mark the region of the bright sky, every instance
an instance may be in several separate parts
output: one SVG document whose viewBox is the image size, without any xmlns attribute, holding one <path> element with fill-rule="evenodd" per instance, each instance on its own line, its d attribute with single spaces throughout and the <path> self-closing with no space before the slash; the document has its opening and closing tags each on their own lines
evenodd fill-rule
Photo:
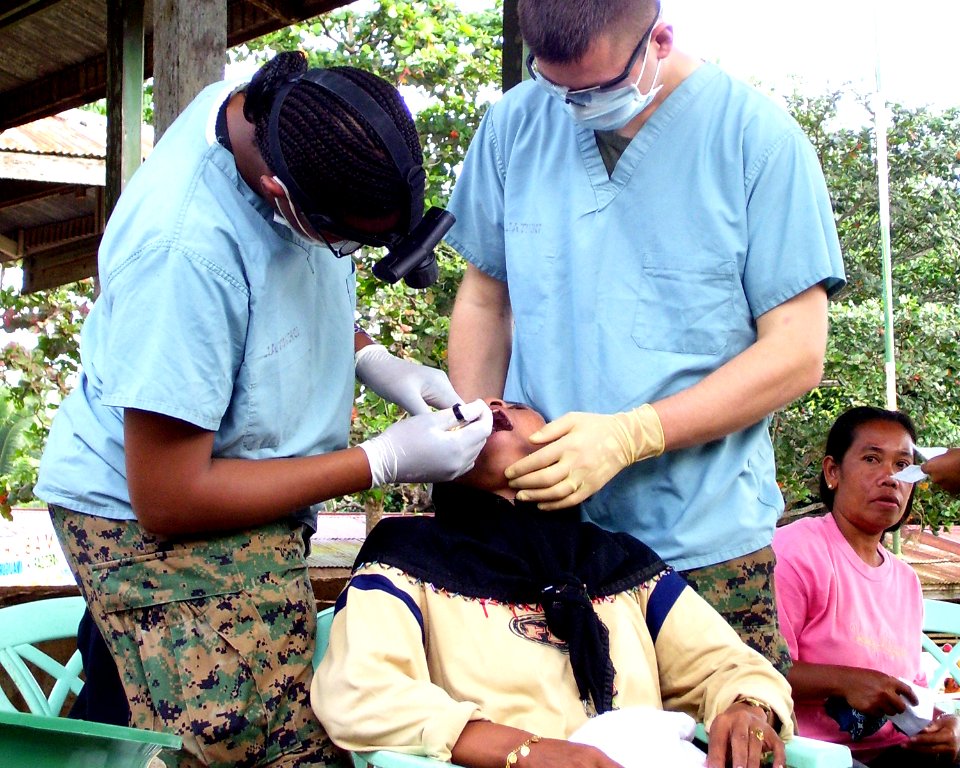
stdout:
<svg viewBox="0 0 960 768">
<path fill-rule="evenodd" d="M 888 100 L 911 106 L 930 105 L 943 108 L 960 104 L 960 0 L 699 0 L 662 0 L 664 18 L 673 22 L 677 46 L 688 53 L 719 63 L 732 75 L 782 92 L 792 90 L 790 76 L 800 78 L 811 92 L 820 92 L 852 81 L 863 94 L 875 91 L 876 50 L 881 50 L 881 84 Z M 490 0 L 459 0 L 464 9 L 492 7 Z"/>
<path fill-rule="evenodd" d="M 960 107 L 960 0 L 793 0 L 663 0 L 664 16 L 674 24 L 677 47 L 718 63 L 735 76 L 783 89 L 792 75 L 802 79 L 814 91 L 853 82 L 861 93 L 874 92 L 878 49 L 881 85 L 887 100 L 910 106 Z"/>
</svg>

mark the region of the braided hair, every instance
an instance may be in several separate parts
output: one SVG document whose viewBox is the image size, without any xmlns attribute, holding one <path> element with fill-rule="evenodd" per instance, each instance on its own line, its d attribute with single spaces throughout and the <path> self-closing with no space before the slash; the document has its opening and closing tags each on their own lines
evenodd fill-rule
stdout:
<svg viewBox="0 0 960 768">
<path fill-rule="evenodd" d="M 402 177 L 380 137 L 359 111 L 336 95 L 308 80 L 297 80 L 280 106 L 279 123 L 280 149 L 291 176 L 316 209 L 335 219 L 384 217 L 411 208 L 409 183 Z M 262 156 L 269 162 L 268 124 L 272 107 L 279 89 L 308 70 L 303 52 L 284 52 L 278 54 L 255 74 L 246 90 L 244 115 L 255 127 L 256 142 Z M 410 112 L 397 90 L 382 78 L 354 67 L 341 66 L 330 68 L 372 97 L 391 118 L 416 162 L 422 165 L 422 153 L 417 132 Z"/>
</svg>

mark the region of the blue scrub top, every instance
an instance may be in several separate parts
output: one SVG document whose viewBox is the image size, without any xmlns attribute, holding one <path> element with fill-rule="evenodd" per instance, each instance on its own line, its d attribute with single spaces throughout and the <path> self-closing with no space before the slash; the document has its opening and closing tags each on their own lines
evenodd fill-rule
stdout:
<svg viewBox="0 0 960 768">
<path fill-rule="evenodd" d="M 81 380 L 57 411 L 43 456 L 36 493 L 41 499 L 81 512 L 117 519 L 133 519 L 124 464 L 123 408 L 134 408 L 167 415 L 215 432 L 214 456 L 251 459 L 311 455 L 346 448 L 354 389 L 353 338 L 355 283 L 352 260 L 338 259 L 326 248 L 315 246 L 273 221 L 273 209 L 240 178 L 232 154 L 215 140 L 216 112 L 237 85 L 221 83 L 207 87 L 173 124 L 123 192 L 106 228 L 99 253 L 100 294 L 81 331 Z"/>
<path fill-rule="evenodd" d="M 447 240 L 482 272 L 507 282 L 515 327 L 505 397 L 532 404 L 550 421 L 570 411 L 614 413 L 664 398 L 696 383 L 756 342 L 756 318 L 809 288 L 822 283 L 831 294 L 843 286 L 844 274 L 830 201 L 816 155 L 797 123 L 783 110 L 752 89 L 704 63 L 670 94 L 630 143 L 609 177 L 591 131 L 577 126 L 556 100 L 531 81 L 516 86 L 488 111 L 469 150 L 449 207 L 458 219 Z M 784 503 L 776 482 L 771 441 L 766 420 L 724 439 L 650 459 L 627 468 L 583 506 L 587 517 L 601 526 L 637 536 L 678 569 L 696 568 L 747 554 L 768 545 Z"/>
</svg>

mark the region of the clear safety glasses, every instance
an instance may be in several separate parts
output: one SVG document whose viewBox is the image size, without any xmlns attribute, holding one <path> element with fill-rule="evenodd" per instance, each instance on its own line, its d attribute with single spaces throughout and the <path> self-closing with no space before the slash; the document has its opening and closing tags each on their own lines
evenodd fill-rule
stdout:
<svg viewBox="0 0 960 768">
<path fill-rule="evenodd" d="M 547 91 L 567 103 L 583 106 L 588 106 L 593 99 L 617 87 L 626 80 L 644 51 L 649 38 L 660 17 L 659 10 L 651 24 L 641 37 L 621 74 L 600 84 L 580 89 L 571 89 L 553 82 L 540 73 L 534 54 L 531 51 L 526 60 L 526 67 L 531 78 Z"/>
</svg>

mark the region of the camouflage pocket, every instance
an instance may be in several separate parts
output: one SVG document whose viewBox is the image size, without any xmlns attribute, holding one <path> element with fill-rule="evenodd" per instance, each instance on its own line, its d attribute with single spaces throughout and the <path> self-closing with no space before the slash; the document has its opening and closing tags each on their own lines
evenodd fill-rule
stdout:
<svg viewBox="0 0 960 768">
<path fill-rule="evenodd" d="M 93 588 L 98 591 L 104 608 L 108 613 L 160 605 L 181 600 L 192 600 L 239 592 L 244 584 L 242 576 L 229 557 L 212 556 L 210 552 L 179 548 L 161 549 L 94 564 L 90 568 Z"/>
</svg>

